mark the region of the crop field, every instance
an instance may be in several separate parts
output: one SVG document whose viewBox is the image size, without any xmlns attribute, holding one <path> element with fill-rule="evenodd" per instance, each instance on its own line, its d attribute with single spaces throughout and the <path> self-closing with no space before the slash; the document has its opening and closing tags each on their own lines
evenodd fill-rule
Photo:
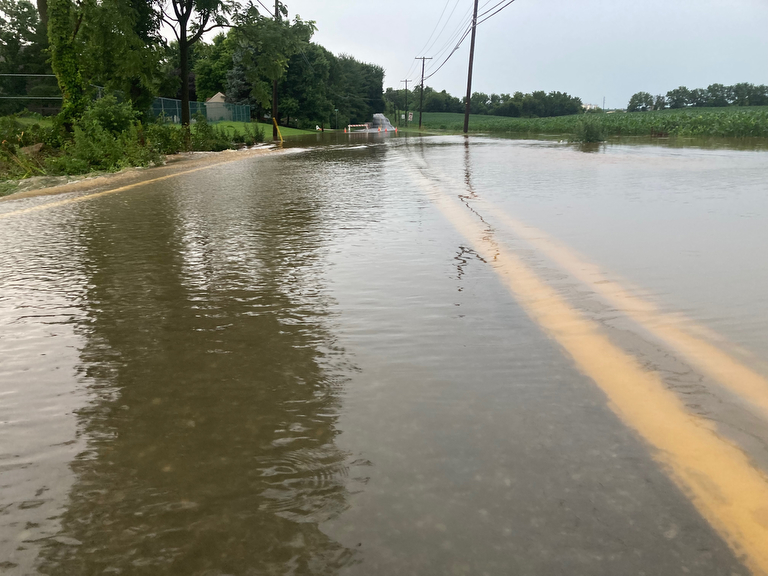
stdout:
<svg viewBox="0 0 768 576">
<path fill-rule="evenodd" d="M 546 118 L 518 118 L 478 115 L 470 115 L 470 131 L 536 135 L 564 135 L 577 133 L 580 125 L 586 122 L 595 123 L 605 136 L 668 136 L 703 137 L 768 138 L 768 107 L 730 107 L 726 108 L 702 108 L 626 113 L 584 114 Z M 453 131 L 463 131 L 463 115 L 452 113 L 424 113 L 424 125 L 426 129 Z"/>
</svg>

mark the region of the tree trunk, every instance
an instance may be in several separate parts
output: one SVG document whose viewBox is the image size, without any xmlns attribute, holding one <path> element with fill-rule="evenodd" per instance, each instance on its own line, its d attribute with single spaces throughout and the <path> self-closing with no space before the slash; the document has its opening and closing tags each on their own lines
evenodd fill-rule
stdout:
<svg viewBox="0 0 768 576">
<path fill-rule="evenodd" d="M 182 83 L 181 104 L 181 122 L 183 127 L 189 127 L 190 123 L 190 117 L 189 78 L 189 46 L 186 35 L 186 28 L 182 26 L 180 32 L 179 48 L 180 60 L 180 75 Z"/>
<path fill-rule="evenodd" d="M 48 13 L 47 0 L 37 0 L 37 6 L 39 14 L 40 21 L 46 26 L 48 22 Z"/>
<path fill-rule="evenodd" d="M 278 118 L 278 83 L 276 79 L 273 82 L 272 111 L 271 112 L 273 120 L 273 140 L 278 140 L 278 129 L 276 125 Z"/>
<path fill-rule="evenodd" d="M 48 35 L 52 69 L 55 75 L 63 97 L 61 114 L 65 128 L 70 132 L 74 123 L 83 113 L 87 105 L 86 92 L 86 87 L 82 77 L 76 45 L 76 38 L 82 16 L 78 17 L 73 12 L 74 6 L 70 0 L 52 0 L 47 7 L 49 20 L 48 25 Z M 73 22 L 77 22 L 73 33 Z"/>
</svg>

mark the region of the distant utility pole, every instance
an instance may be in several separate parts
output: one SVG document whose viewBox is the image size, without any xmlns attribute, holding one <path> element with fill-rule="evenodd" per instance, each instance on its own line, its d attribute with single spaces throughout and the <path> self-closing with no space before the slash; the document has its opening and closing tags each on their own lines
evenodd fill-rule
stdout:
<svg viewBox="0 0 768 576">
<path fill-rule="evenodd" d="M 408 124 L 408 83 L 411 81 L 407 79 L 400 81 L 405 83 L 405 125 L 407 128 Z"/>
<path fill-rule="evenodd" d="M 473 15 L 471 40 L 469 66 L 466 101 L 464 125 L 464 133 L 467 135 L 469 126 L 470 104 L 473 67 L 476 33 L 477 22 L 478 4 L 479 0 L 474 0 L 474 11 Z"/>
<path fill-rule="evenodd" d="M 424 92 L 424 85 L 425 63 L 425 59 L 433 59 L 426 57 L 416 57 L 417 60 L 422 59 L 421 89 L 420 97 L 419 116 L 419 128 L 421 131 L 422 125 L 423 104 Z"/>
<path fill-rule="evenodd" d="M 272 107 L 273 131 L 273 140 L 277 140 L 279 136 L 278 133 L 277 121 L 278 107 L 278 82 L 275 78 L 273 82 Z M 279 0 L 275 0 L 275 21 L 280 21 L 279 8 Z"/>
<path fill-rule="evenodd" d="M 605 112 L 605 95 L 603 98 L 603 102 L 602 111 Z"/>
</svg>

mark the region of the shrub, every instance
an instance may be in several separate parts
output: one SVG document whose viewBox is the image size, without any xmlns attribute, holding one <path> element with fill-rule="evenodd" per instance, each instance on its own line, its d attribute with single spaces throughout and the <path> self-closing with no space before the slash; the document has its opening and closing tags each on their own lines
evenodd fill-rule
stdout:
<svg viewBox="0 0 768 576">
<path fill-rule="evenodd" d="M 195 116 L 195 123 L 192 128 L 191 133 L 191 139 L 192 149 L 196 151 L 221 151 L 232 147 L 232 141 L 225 131 L 217 128 L 209 123 L 204 115 L 200 114 Z"/>
<path fill-rule="evenodd" d="M 148 142 L 147 145 L 151 147 L 161 154 L 174 154 L 185 149 L 184 134 L 181 129 L 173 125 L 158 121 L 144 126 L 144 133 Z"/>
<path fill-rule="evenodd" d="M 107 95 L 91 104 L 86 110 L 82 118 L 81 122 L 85 123 L 96 122 L 103 128 L 112 134 L 116 135 L 130 129 L 138 120 L 138 113 L 133 110 L 130 104 L 125 102 L 121 103 L 112 95 Z"/>
<path fill-rule="evenodd" d="M 572 142 L 593 143 L 605 141 L 604 131 L 600 122 L 592 119 L 580 118 L 578 122 L 576 123 L 574 132 L 571 139 Z"/>
</svg>

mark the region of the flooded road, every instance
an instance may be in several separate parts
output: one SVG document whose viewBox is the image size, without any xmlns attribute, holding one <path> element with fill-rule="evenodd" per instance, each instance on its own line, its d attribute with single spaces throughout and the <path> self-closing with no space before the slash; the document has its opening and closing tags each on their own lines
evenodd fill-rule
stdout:
<svg viewBox="0 0 768 576">
<path fill-rule="evenodd" d="M 587 152 L 559 143 L 459 137 L 337 139 L 331 134 L 257 157 L 146 174 L 145 183 L 0 202 L 0 574 L 251 575 L 675 574 L 728 575 L 768 574 L 768 263 L 768 152 L 614 145 Z"/>
</svg>

